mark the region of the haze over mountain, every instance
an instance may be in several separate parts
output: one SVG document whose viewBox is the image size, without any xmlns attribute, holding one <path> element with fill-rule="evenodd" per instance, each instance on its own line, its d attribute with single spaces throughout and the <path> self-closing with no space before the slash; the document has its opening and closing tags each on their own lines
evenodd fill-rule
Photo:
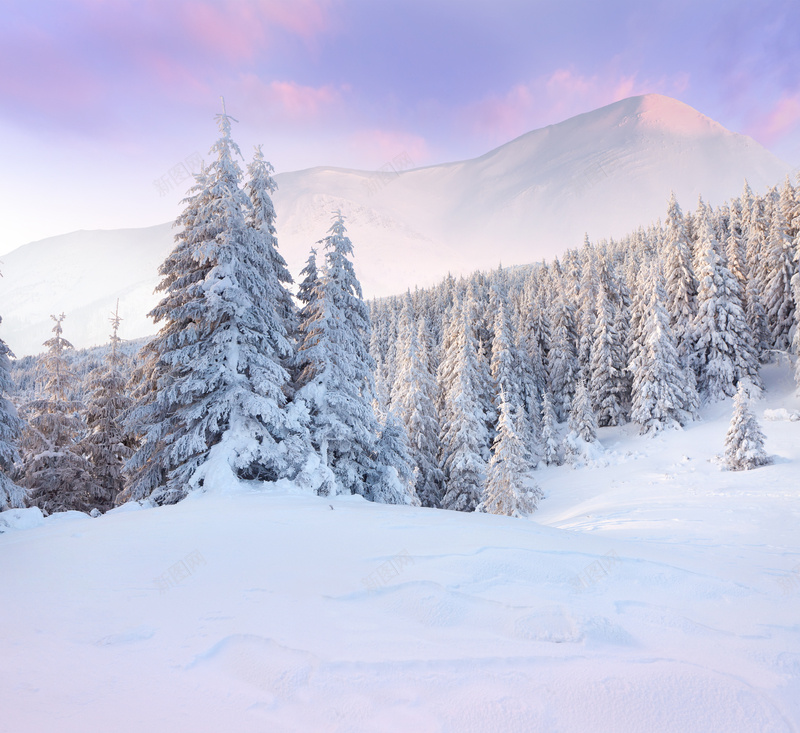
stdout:
<svg viewBox="0 0 800 733">
<path fill-rule="evenodd" d="M 522 136 L 476 159 L 415 169 L 403 150 L 379 173 L 323 167 L 276 175 L 279 188 L 275 195 L 280 248 L 296 277 L 312 245 L 326 234 L 333 209 L 342 209 L 355 250 L 355 265 L 367 297 L 387 295 L 438 281 L 449 271 L 456 275 L 503 265 L 522 264 L 551 257 L 581 243 L 585 232 L 593 241 L 623 235 L 664 215 L 671 189 L 685 209 L 694 208 L 700 195 L 714 206 L 741 192 L 745 177 L 756 192 L 779 183 L 790 167 L 750 138 L 732 132 L 683 103 L 664 96 L 648 95 L 627 99 Z M 119 297 L 125 339 L 151 334 L 156 328 L 145 315 L 159 298 L 152 292 L 158 280 L 157 268 L 173 245 L 171 222 L 154 227 L 112 231 L 76 232 L 25 245 L 3 257 L 2 336 L 18 356 L 39 352 L 50 331 L 50 314 L 66 312 L 65 334 L 77 348 L 107 341 L 108 317 Z"/>
</svg>

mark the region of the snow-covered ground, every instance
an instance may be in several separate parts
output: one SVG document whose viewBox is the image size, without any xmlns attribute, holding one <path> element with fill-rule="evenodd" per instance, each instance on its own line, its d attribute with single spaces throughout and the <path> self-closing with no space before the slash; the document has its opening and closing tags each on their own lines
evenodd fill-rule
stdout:
<svg viewBox="0 0 800 733">
<path fill-rule="evenodd" d="M 355 497 L 330 499 L 245 489 L 193 497 L 175 506 L 148 510 L 127 506 L 95 519 L 71 512 L 41 520 L 34 509 L 0 514 L 0 670 L 0 730 L 5 731 L 439 731 L 779 732 L 800 730 L 800 422 L 788 419 L 800 409 L 787 366 L 766 368 L 768 391 L 756 408 L 766 435 L 775 464 L 749 472 L 724 472 L 717 461 L 731 412 L 730 401 L 707 408 L 704 422 L 651 439 L 636 436 L 632 427 L 600 430 L 606 453 L 596 466 L 549 468 L 536 474 L 547 496 L 531 520 L 372 504 Z"/>
</svg>

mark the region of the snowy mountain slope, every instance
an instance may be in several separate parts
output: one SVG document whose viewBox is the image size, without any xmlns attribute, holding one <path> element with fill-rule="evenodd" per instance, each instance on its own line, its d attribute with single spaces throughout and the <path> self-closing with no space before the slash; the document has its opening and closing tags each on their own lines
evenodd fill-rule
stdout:
<svg viewBox="0 0 800 733">
<path fill-rule="evenodd" d="M 547 495 L 532 520 L 365 503 L 358 497 L 324 499 L 292 493 L 215 487 L 217 492 L 158 509 L 121 508 L 95 520 L 73 512 L 41 520 L 34 510 L 5 512 L 0 520 L 22 527 L 1 533 L 0 684 L 5 699 L 0 731 L 264 731 L 538 731 L 631 733 L 788 732 L 800 727 L 800 628 L 796 618 L 800 587 L 800 462 L 800 422 L 762 421 L 774 465 L 741 474 L 721 471 L 713 457 L 721 449 L 732 405 L 729 400 L 705 411 L 706 421 L 650 439 L 632 435 L 632 429 L 600 429 L 606 456 L 593 468 L 549 468 L 537 475 Z M 756 409 L 800 408 L 788 369 L 765 368 L 768 392 Z"/>
<path fill-rule="evenodd" d="M 147 314 L 157 301 L 153 291 L 158 281 L 157 268 L 172 248 L 174 231 L 170 223 L 147 228 L 106 231 L 80 231 L 28 244 L 4 256 L 0 262 L 2 297 L 0 335 L 10 346 L 18 357 L 43 351 L 42 343 L 51 337 L 51 314 L 66 313 L 65 336 L 77 348 L 106 343 L 110 332 L 109 318 L 114 311 L 118 299 L 123 322 L 121 332 L 127 340 L 152 333 L 155 327 Z"/>
<path fill-rule="evenodd" d="M 713 205 L 740 194 L 745 177 L 757 192 L 780 182 L 788 167 L 748 137 L 732 133 L 681 102 L 655 94 L 628 99 L 522 136 L 476 159 L 403 171 L 412 162 L 402 153 L 381 173 L 325 168 L 317 168 L 275 176 L 280 188 L 275 196 L 280 247 L 296 277 L 312 245 L 327 233 L 332 209 L 342 208 L 355 249 L 356 268 L 367 296 L 392 294 L 439 281 L 448 271 L 458 274 L 505 265 L 523 264 L 550 257 L 582 242 L 585 231 L 593 240 L 625 234 L 664 215 L 670 191 L 674 189 L 683 208 L 692 209 L 701 193 Z M 66 334 L 80 347 L 104 341 L 107 337 L 106 317 L 118 293 L 122 293 L 123 335 L 131 339 L 154 331 L 144 315 L 157 299 L 149 293 L 157 282 L 156 270 L 170 246 L 169 225 L 125 232 L 79 232 L 27 245 L 4 256 L 0 312 L 5 319 L 0 334 L 19 355 L 36 352 L 49 332 L 49 313 L 67 311 Z M 84 271 L 91 284 L 77 287 L 73 269 Z"/>
</svg>

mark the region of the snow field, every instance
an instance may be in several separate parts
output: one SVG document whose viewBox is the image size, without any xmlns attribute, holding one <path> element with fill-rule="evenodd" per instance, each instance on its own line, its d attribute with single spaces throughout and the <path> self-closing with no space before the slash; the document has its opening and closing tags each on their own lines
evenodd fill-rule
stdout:
<svg viewBox="0 0 800 733">
<path fill-rule="evenodd" d="M 590 466 L 549 468 L 536 473 L 546 496 L 532 520 L 373 504 L 356 497 L 318 498 L 288 488 L 264 492 L 253 486 L 225 487 L 162 509 L 140 509 L 130 504 L 94 520 L 77 512 L 42 518 L 35 509 L 5 512 L 0 523 L 0 611 L 3 705 L 0 730 L 303 731 L 795 731 L 800 725 L 800 580 L 799 487 L 800 423 L 762 420 L 773 465 L 747 472 L 724 472 L 714 457 L 721 452 L 731 408 L 730 399 L 704 410 L 705 421 L 649 439 L 636 436 L 633 426 L 600 429 L 605 454 Z M 757 411 L 800 408 L 786 367 L 767 367 L 765 397 L 754 406 Z"/>
</svg>

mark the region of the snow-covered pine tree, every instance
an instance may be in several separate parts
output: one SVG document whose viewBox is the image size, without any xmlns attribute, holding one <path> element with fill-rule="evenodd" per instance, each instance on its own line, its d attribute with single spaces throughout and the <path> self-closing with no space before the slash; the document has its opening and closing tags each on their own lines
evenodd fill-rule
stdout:
<svg viewBox="0 0 800 733">
<path fill-rule="evenodd" d="M 438 507 L 442 497 L 443 474 L 438 463 L 439 418 L 436 406 L 436 385 L 434 377 L 429 371 L 429 360 L 426 347 L 425 322 L 422 318 L 417 326 L 412 319 L 413 311 L 410 294 L 407 294 L 400 318 L 398 340 L 399 361 L 391 400 L 394 412 L 403 424 L 409 441 L 414 470 L 414 484 L 416 493 L 423 506 Z"/>
<path fill-rule="evenodd" d="M 742 222 L 744 230 L 748 270 L 748 280 L 753 282 L 755 291 L 761 298 L 763 304 L 763 294 L 766 290 L 768 270 L 767 266 L 766 247 L 769 222 L 766 215 L 764 199 L 754 196 L 746 180 L 741 200 L 742 204 Z"/>
<path fill-rule="evenodd" d="M 490 301 L 496 304 L 496 290 L 484 290 L 483 278 L 470 281 L 464 301 L 464 311 L 467 323 L 471 324 L 476 355 L 476 370 L 477 376 L 476 391 L 486 423 L 488 437 L 485 451 L 487 455 L 494 437 L 494 433 L 497 417 L 497 408 L 495 402 L 495 386 L 491 371 L 491 351 L 494 321 Z"/>
<path fill-rule="evenodd" d="M 408 441 L 403 425 L 390 410 L 382 427 L 376 446 L 376 456 L 373 471 L 369 481 L 371 500 L 377 503 L 392 504 L 403 504 L 420 507 L 420 501 L 415 490 L 415 481 L 414 464 L 410 455 Z"/>
<path fill-rule="evenodd" d="M 739 198 L 731 201 L 729 216 L 729 230 L 725 245 L 725 250 L 728 267 L 739 282 L 742 292 L 746 290 L 748 272 L 746 250 L 746 240 L 742 218 L 742 208 Z"/>
<path fill-rule="evenodd" d="M 626 366 L 620 336 L 616 330 L 616 321 L 612 303 L 606 286 L 602 283 L 598 287 L 595 327 L 590 353 L 589 374 L 589 387 L 592 401 L 596 410 L 598 425 L 603 426 L 619 425 L 624 421 L 625 407 L 624 409 L 625 394 L 623 372 Z"/>
<path fill-rule="evenodd" d="M 763 299 L 771 348 L 781 351 L 787 351 L 791 343 L 791 337 L 795 324 L 794 314 L 795 306 L 791 283 L 792 278 L 798 268 L 794 261 L 793 243 L 788 233 L 788 223 L 785 216 L 784 207 L 777 206 L 773 214 L 767 241 L 766 256 L 769 264 L 767 269 L 766 286 Z"/>
<path fill-rule="evenodd" d="M 106 500 L 105 492 L 92 478 L 89 464 L 77 444 L 85 426 L 80 416 L 83 405 L 71 398 L 75 378 L 64 353 L 73 346 L 62 336 L 62 325 L 65 315 L 51 316 L 55 322 L 53 330 L 54 336 L 43 344 L 48 348 L 40 363 L 44 395 L 25 404 L 20 411 L 26 422 L 21 445 L 23 458 L 20 474 L 20 484 L 28 490 L 28 502 L 39 507 L 45 515 L 70 510 L 89 512 Z"/>
<path fill-rule="evenodd" d="M 493 447 L 493 454 L 488 467 L 486 483 L 478 510 L 494 514 L 517 517 L 526 516 L 534 511 L 543 494 L 528 476 L 529 465 L 525 455 L 525 448 L 518 434 L 515 416 L 515 408 L 501 390 L 497 435 Z"/>
<path fill-rule="evenodd" d="M 758 390 L 746 380 L 742 380 L 739 384 L 734 400 L 734 410 L 730 426 L 726 436 L 725 445 L 725 464 L 729 470 L 747 470 L 768 464 L 770 460 L 764 449 L 764 435 L 750 407 L 751 390 Z"/>
<path fill-rule="evenodd" d="M 600 283 L 597 267 L 597 256 L 586 234 L 581 255 L 581 273 L 578 294 L 578 311 L 577 322 L 578 348 L 577 355 L 579 368 L 582 374 L 586 375 L 590 374 L 591 353 L 594 340 L 597 317 L 596 309 Z"/>
<path fill-rule="evenodd" d="M 588 454 L 599 446 L 597 439 L 597 423 L 595 415 L 592 409 L 588 387 L 584 379 L 579 379 L 569 418 L 569 430 L 564 439 L 564 447 L 566 455 L 570 462 L 574 462 L 584 455 Z"/>
<path fill-rule="evenodd" d="M 737 280 L 727 267 L 719 252 L 720 248 L 707 210 L 698 225 L 698 247 L 700 254 L 698 309 L 693 325 L 696 347 L 695 361 L 698 375 L 698 391 L 711 401 L 734 394 L 737 382 L 743 378 L 758 380 L 757 365 L 743 309 Z"/>
<path fill-rule="evenodd" d="M 127 433 L 122 423 L 122 416 L 131 407 L 131 401 L 126 392 L 126 382 L 123 372 L 125 358 L 118 348 L 121 341 L 118 332 L 121 319 L 117 308 L 111 320 L 112 330 L 109 349 L 105 357 L 105 365 L 97 368 L 90 373 L 87 381 L 90 394 L 84 413 L 87 432 L 80 442 L 79 449 L 89 460 L 91 474 L 95 483 L 103 490 L 103 495 L 96 498 L 98 509 L 103 512 L 113 507 L 116 497 L 124 488 L 123 466 L 133 453 L 135 442 L 132 436 Z"/>
<path fill-rule="evenodd" d="M 694 336 L 692 328 L 697 310 L 697 300 L 698 284 L 692 264 L 692 249 L 684 218 L 673 191 L 669 201 L 663 250 L 663 258 L 665 270 L 667 302 L 666 307 L 670 317 L 670 324 L 675 334 L 678 353 L 684 366 L 689 365 L 694 351 Z"/>
<path fill-rule="evenodd" d="M 317 266 L 317 250 L 313 247 L 301 272 L 302 279 L 298 287 L 297 298 L 301 304 L 298 316 L 298 340 L 302 347 L 297 349 L 295 357 L 295 386 L 299 388 L 311 381 L 316 376 L 315 367 L 321 364 L 321 359 L 314 359 L 317 334 L 308 334 L 305 329 L 312 327 L 317 309 L 316 298 L 319 291 L 319 272 Z"/>
<path fill-rule="evenodd" d="M 10 358 L 14 356 L 4 341 L 0 338 L 0 511 L 11 508 L 18 508 L 24 506 L 25 500 L 25 489 L 17 484 L 12 480 L 15 470 L 15 465 L 19 460 L 18 446 L 23 425 L 12 402 L 9 397 L 13 391 L 13 384 L 10 374 Z"/>
<path fill-rule="evenodd" d="M 597 431 L 598 427 L 596 417 L 592 408 L 587 383 L 582 379 L 578 381 L 577 389 L 570 414 L 569 425 L 570 432 L 574 434 L 587 443 L 593 443 L 597 441 Z"/>
<path fill-rule="evenodd" d="M 666 295 L 662 268 L 657 265 L 653 274 L 652 291 L 647 318 L 643 327 L 642 344 L 634 364 L 633 399 L 631 419 L 641 426 L 641 432 L 656 433 L 665 428 L 683 426 L 694 416 L 697 405 L 697 396 L 693 379 L 687 379 L 686 368 L 681 364 L 665 305 Z"/>
<path fill-rule="evenodd" d="M 484 485 L 487 459 L 488 433 L 485 414 L 478 396 L 480 381 L 478 370 L 476 347 L 469 318 L 469 310 L 459 303 L 454 305 L 449 320 L 445 355 L 440 366 L 439 381 L 442 388 L 443 408 L 441 412 L 441 446 L 445 476 L 445 494 L 441 503 L 441 508 L 462 511 L 473 511 L 480 501 L 480 495 Z"/>
<path fill-rule="evenodd" d="M 795 322 L 798 324 L 794 331 L 792 345 L 792 351 L 795 357 L 795 382 L 800 389 L 800 272 L 793 274 L 792 285 L 796 307 L 795 314 Z M 796 258 L 800 264 L 800 233 L 796 238 L 797 243 Z"/>
<path fill-rule="evenodd" d="M 248 178 L 245 189 L 250 200 L 250 205 L 246 218 L 247 223 L 256 236 L 256 247 L 251 251 L 257 259 L 253 266 L 264 269 L 266 280 L 271 283 L 270 294 L 274 301 L 268 306 L 275 312 L 271 316 L 279 325 L 282 320 L 283 329 L 288 337 L 288 343 L 284 345 L 284 366 L 291 367 L 292 352 L 286 347 L 294 343 L 297 326 L 297 310 L 289 287 L 293 282 L 285 260 L 279 252 L 275 226 L 276 214 L 271 196 L 277 189 L 277 184 L 272 177 L 273 167 L 264 157 L 261 145 L 257 145 L 255 150 L 253 159 L 247 168 Z"/>
<path fill-rule="evenodd" d="M 371 330 L 368 307 L 363 299 L 361 287 L 350 259 L 353 252 L 352 242 L 347 235 L 344 218 L 340 211 L 335 213 L 328 235 L 321 241 L 325 254 L 325 267 L 319 279 L 317 290 L 300 328 L 303 339 L 298 349 L 314 377 L 297 392 L 296 400 L 307 405 L 309 413 L 308 424 L 312 442 L 324 464 L 330 468 L 337 482 L 336 491 L 372 498 L 367 478 L 375 468 L 374 454 L 380 428 L 373 411 L 373 361 L 368 350 Z"/>
<path fill-rule="evenodd" d="M 198 178 L 177 221 L 176 247 L 159 268 L 162 280 L 157 289 L 166 295 L 150 314 L 163 327 L 145 349 L 145 373 L 150 383 L 139 388 L 140 400 L 131 412 L 131 424 L 137 426 L 144 442 L 127 464 L 132 480 L 120 499 L 150 498 L 158 504 L 176 503 L 192 490 L 230 484 L 240 478 L 271 481 L 296 475 L 309 450 L 302 431 L 285 406 L 290 377 L 283 365 L 293 354 L 285 326 L 285 288 L 278 271 L 267 211 L 251 213 L 252 203 L 239 184 L 242 172 L 234 156 L 242 156 L 231 136 L 231 117 L 224 112 L 217 117 L 221 136 L 210 152 L 215 158 Z M 256 199 L 266 208 L 265 188 Z"/>
<path fill-rule="evenodd" d="M 528 302 L 524 302 L 517 315 L 515 331 L 515 346 L 518 357 L 518 366 L 520 373 L 520 396 L 526 419 L 534 432 L 538 434 L 540 428 L 541 408 L 541 392 L 547 388 L 547 373 L 545 365 L 544 356 L 536 331 L 530 328 L 530 310 L 533 306 Z M 532 452 L 536 452 L 537 446 L 531 445 Z M 535 438 L 536 434 L 530 437 Z"/>
<path fill-rule="evenodd" d="M 542 404 L 541 437 L 540 437 L 542 456 L 546 464 L 551 465 L 561 465 L 563 461 L 561 446 L 561 442 L 558 436 L 556 424 L 556 417 L 549 391 L 545 390 L 542 396 Z"/>
<path fill-rule="evenodd" d="M 490 367 L 495 390 L 495 407 L 499 419 L 500 403 L 504 397 L 513 415 L 513 421 L 519 438 L 523 444 L 526 458 L 529 462 L 532 454 L 538 452 L 538 439 L 532 424 L 528 421 L 521 392 L 521 378 L 520 357 L 515 346 L 508 310 L 508 303 L 504 292 L 500 291 L 495 295 L 496 305 Z"/>
<path fill-rule="evenodd" d="M 572 307 L 567 301 L 563 294 L 559 293 L 552 303 L 553 310 L 551 320 L 553 331 L 550 351 L 548 357 L 550 388 L 553 398 L 554 408 L 559 421 L 565 420 L 569 414 L 576 387 L 578 372 L 574 318 Z"/>
</svg>

